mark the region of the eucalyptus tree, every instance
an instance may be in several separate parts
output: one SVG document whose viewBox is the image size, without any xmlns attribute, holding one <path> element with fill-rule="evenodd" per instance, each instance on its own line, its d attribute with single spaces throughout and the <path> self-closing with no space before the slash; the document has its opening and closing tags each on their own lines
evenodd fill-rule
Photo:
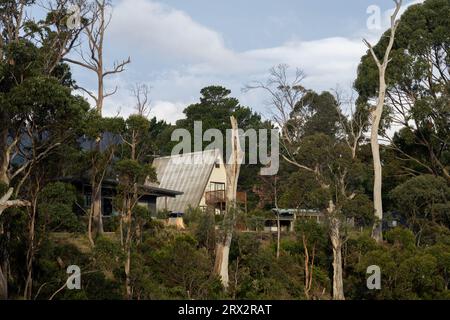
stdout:
<svg viewBox="0 0 450 320">
<path fill-rule="evenodd" d="M 382 192 L 382 166 L 380 154 L 379 137 L 379 133 L 381 121 L 385 104 L 387 86 L 386 81 L 386 73 L 388 65 L 391 60 L 390 55 L 394 44 L 396 33 L 399 23 L 397 19 L 402 4 L 402 0 L 394 0 L 396 7 L 391 17 L 391 27 L 389 31 L 388 39 L 389 39 L 382 58 L 380 59 L 370 43 L 364 39 L 364 43 L 368 46 L 370 54 L 375 62 L 378 70 L 378 95 L 375 106 L 371 108 L 371 143 L 374 171 L 374 183 L 373 192 L 374 208 L 376 220 L 373 227 L 372 237 L 380 243 L 382 240 L 382 223 L 383 215 Z"/>
<path fill-rule="evenodd" d="M 140 217 L 135 216 L 139 213 L 139 208 L 138 203 L 145 190 L 142 189 L 145 182 L 152 182 L 156 181 L 156 174 L 154 168 L 149 164 L 144 164 L 140 163 L 136 160 L 130 159 L 125 159 L 118 161 L 115 165 L 115 172 L 117 173 L 119 182 L 118 189 L 118 197 L 116 200 L 119 205 L 120 215 L 121 221 L 120 226 L 121 242 L 125 257 L 124 265 L 125 279 L 125 286 L 127 299 L 133 299 L 133 287 L 131 274 L 132 266 L 132 249 L 136 242 L 138 233 L 143 231 L 138 229 L 139 225 L 136 220 Z"/>
<path fill-rule="evenodd" d="M 389 144 L 387 146 L 400 162 L 401 173 L 410 177 L 426 173 L 441 176 L 450 181 L 449 144 L 450 140 L 449 65 L 448 55 L 450 22 L 450 5 L 448 1 L 442 0 L 429 0 L 411 6 L 401 15 L 390 55 L 389 67 L 386 71 L 386 88 L 385 111 L 382 119 L 387 127 L 391 125 L 391 131 L 380 131 Z M 370 53 L 362 58 L 358 71 L 358 76 L 355 82 L 355 87 L 359 94 L 359 101 L 364 104 L 371 100 L 377 95 L 378 85 L 377 66 Z M 389 48 L 388 34 L 392 32 L 390 29 L 372 49 L 378 57 Z"/>
<path fill-rule="evenodd" d="M 35 22 L 26 12 L 36 1 L 20 0 L 22 1 L 1 1 L 0 6 L 0 105 L 0 180 L 6 187 L 6 194 L 1 195 L 2 211 L 11 207 L 26 206 L 27 218 L 26 241 L 27 245 L 26 266 L 27 273 L 24 296 L 29 298 L 32 290 L 32 267 L 34 256 L 36 209 L 36 199 L 38 192 L 29 193 L 29 189 L 38 190 L 35 178 L 36 169 L 69 140 L 74 138 L 79 132 L 79 126 L 83 121 L 88 105 L 82 98 L 74 95 L 70 87 L 72 83 L 68 67 L 61 63 L 62 52 L 70 49 L 70 40 L 77 36 L 65 26 L 64 10 L 60 5 L 49 12 L 44 20 Z M 7 279 L 2 275 L 8 268 L 8 247 L 1 247 L 0 277 L 2 297 L 7 297 Z M 0 236 L 7 237 L 9 232 L 5 232 Z"/>
<path fill-rule="evenodd" d="M 267 92 L 273 109 L 274 120 L 279 126 L 281 133 L 281 153 L 284 160 L 299 171 L 303 184 L 309 186 L 308 194 L 313 194 L 309 207 L 322 210 L 327 218 L 333 256 L 333 299 L 339 300 L 344 299 L 342 257 L 343 230 L 346 222 L 343 206 L 354 199 L 357 195 L 363 191 L 361 187 L 364 166 L 357 157 L 353 156 L 351 147 L 344 138 L 345 132 L 341 126 L 342 112 L 338 107 L 338 103 L 330 93 L 317 94 L 301 86 L 305 74 L 297 69 L 293 77 L 289 77 L 288 66 L 280 65 L 271 69 L 269 79 L 265 82 L 256 82 L 248 86 L 248 89 L 261 89 Z"/>
<path fill-rule="evenodd" d="M 105 84 L 107 78 L 125 71 L 125 67 L 131 62 L 130 58 L 116 62 L 112 67 L 108 67 L 105 62 L 105 41 L 106 33 L 112 18 L 112 2 L 109 0 L 96 0 L 86 5 L 86 11 L 81 22 L 83 26 L 83 31 L 80 37 L 80 42 L 75 51 L 77 55 L 68 56 L 64 57 L 64 61 L 83 68 L 95 74 L 97 81 L 96 91 L 89 90 L 82 86 L 77 85 L 77 88 L 87 94 L 95 103 L 95 110 L 101 117 L 102 115 L 105 99 L 115 94 L 118 89 L 117 85 L 113 90 L 108 91 Z M 96 177 L 91 177 L 92 188 L 96 190 L 92 197 L 91 215 L 97 221 L 94 226 L 96 233 L 103 233 L 101 187 L 103 179 L 101 174 Z M 95 137 L 96 143 L 95 147 L 98 155 L 101 151 L 101 136 Z M 93 165 L 92 171 L 93 175 L 101 165 L 101 163 L 94 163 L 96 158 L 90 158 Z M 104 171 L 111 162 L 104 162 L 104 168 L 99 171 Z M 102 160 L 109 159 L 108 154 Z"/>
<path fill-rule="evenodd" d="M 225 194 L 227 206 L 225 215 L 223 219 L 223 227 L 222 234 L 219 238 L 216 247 L 216 254 L 214 270 L 221 280 L 223 287 L 227 290 L 229 286 L 229 257 L 231 244 L 238 211 L 237 200 L 237 190 L 239 177 L 241 168 L 241 164 L 245 155 L 241 148 L 238 124 L 237 119 L 233 116 L 230 117 L 231 127 L 231 153 L 226 165 L 226 189 Z"/>
</svg>

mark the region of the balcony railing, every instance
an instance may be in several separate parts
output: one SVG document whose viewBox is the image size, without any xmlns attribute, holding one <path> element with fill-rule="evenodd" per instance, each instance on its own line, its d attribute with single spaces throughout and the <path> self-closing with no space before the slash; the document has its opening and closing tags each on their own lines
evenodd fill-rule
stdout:
<svg viewBox="0 0 450 320">
<path fill-rule="evenodd" d="M 208 205 L 226 204 L 226 198 L 225 191 L 223 190 L 219 190 L 215 191 L 211 191 L 205 192 L 205 201 L 207 205 Z M 244 203 L 244 205 L 247 201 L 247 196 L 246 192 L 237 192 L 236 199 L 237 203 Z"/>
<path fill-rule="evenodd" d="M 211 191 L 205 192 L 205 201 L 207 205 L 214 205 L 222 203 L 226 203 L 225 191 L 223 190 L 220 190 L 216 191 Z"/>
</svg>

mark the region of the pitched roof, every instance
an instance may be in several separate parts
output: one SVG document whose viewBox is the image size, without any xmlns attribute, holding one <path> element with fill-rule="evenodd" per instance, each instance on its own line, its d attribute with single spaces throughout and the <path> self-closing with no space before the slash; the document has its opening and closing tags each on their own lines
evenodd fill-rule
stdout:
<svg viewBox="0 0 450 320">
<path fill-rule="evenodd" d="M 184 194 L 173 199 L 167 199 L 167 210 L 174 212 L 184 212 L 190 206 L 194 208 L 198 206 L 202 198 L 216 161 L 222 161 L 219 150 L 207 150 L 207 151 L 183 154 L 159 158 L 154 159 L 153 165 L 156 171 L 159 183 L 159 187 L 183 192 Z M 165 210 L 165 200 L 160 199 L 157 203 L 157 210 Z"/>
<path fill-rule="evenodd" d="M 139 185 L 139 191 L 141 195 L 150 195 L 158 197 L 174 197 L 178 196 L 182 194 L 182 192 L 177 191 L 159 187 L 160 186 L 145 184 L 147 185 Z M 80 184 L 85 184 L 90 185 L 90 179 L 86 178 L 68 177 L 62 177 L 54 180 L 62 182 Z M 116 189 L 117 185 L 118 185 L 118 181 L 113 179 L 104 179 L 102 183 L 102 188 L 107 189 Z"/>
</svg>

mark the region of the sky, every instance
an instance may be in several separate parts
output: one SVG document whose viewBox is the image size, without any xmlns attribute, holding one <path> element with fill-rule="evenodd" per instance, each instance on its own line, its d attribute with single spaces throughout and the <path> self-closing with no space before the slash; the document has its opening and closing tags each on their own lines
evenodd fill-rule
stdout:
<svg viewBox="0 0 450 320">
<path fill-rule="evenodd" d="M 384 30 L 389 26 L 388 16 L 395 6 L 392 0 L 348 0 L 344 1 L 326 0 L 155 0 L 113 0 L 112 20 L 107 32 L 105 54 L 108 65 L 131 56 L 131 64 L 127 66 L 126 71 L 107 80 L 108 89 L 118 86 L 117 93 L 105 101 L 104 115 L 111 116 L 119 114 L 125 117 L 132 113 L 134 101 L 129 89 L 136 84 L 147 84 L 151 89 L 151 115 L 172 123 L 183 117 L 183 108 L 199 100 L 201 88 L 210 85 L 221 85 L 231 90 L 233 96 L 239 99 L 242 105 L 250 107 L 265 117 L 269 114 L 268 97 L 259 91 L 242 92 L 243 87 L 253 81 L 266 79 L 270 68 L 279 64 L 287 64 L 293 72 L 298 67 L 305 72 L 304 86 L 317 91 L 330 90 L 338 87 L 344 90 L 350 90 L 361 57 L 367 50 L 361 39 L 366 38 L 375 44 Z M 95 75 L 84 69 L 73 66 L 73 75 L 79 85 L 95 91 Z M 367 20 L 373 18 L 373 5 L 380 8 L 380 28 L 368 28 Z M 405 0 L 403 10 L 409 5 L 420 1 Z"/>
</svg>

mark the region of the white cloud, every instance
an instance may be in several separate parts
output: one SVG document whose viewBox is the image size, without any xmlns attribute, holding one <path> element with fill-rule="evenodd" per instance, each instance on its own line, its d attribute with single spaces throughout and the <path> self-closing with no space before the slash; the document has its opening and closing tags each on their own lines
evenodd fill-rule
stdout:
<svg viewBox="0 0 450 320">
<path fill-rule="evenodd" d="M 183 111 L 187 104 L 179 102 L 161 101 L 156 101 L 153 105 L 150 115 L 153 117 L 154 115 L 158 119 L 166 120 L 166 122 L 174 124 L 176 120 L 180 119 L 184 117 Z"/>
<path fill-rule="evenodd" d="M 171 90 L 176 99 L 180 99 L 178 89 L 184 92 L 192 90 L 191 95 L 197 96 L 201 87 L 193 87 L 200 84 L 222 83 L 225 85 L 240 82 L 240 87 L 260 76 L 266 74 L 269 68 L 281 62 L 304 69 L 308 76 L 307 84 L 322 89 L 328 89 L 341 82 L 348 83 L 355 75 L 356 67 L 365 49 L 360 39 L 353 40 L 345 38 L 330 38 L 312 41 L 292 41 L 276 47 L 237 52 L 227 49 L 219 33 L 198 23 L 185 13 L 165 5 L 147 0 L 122 0 L 115 8 L 111 28 L 111 39 L 128 48 L 142 52 L 140 61 L 134 60 L 130 68 L 143 71 L 156 55 L 158 59 L 172 59 L 175 68 L 152 83 L 156 93 L 160 90 L 159 85 Z M 162 100 L 167 100 L 172 98 L 163 94 Z"/>
<path fill-rule="evenodd" d="M 225 86 L 233 90 L 233 94 L 256 110 L 265 111 L 264 97 L 259 94 L 244 94 L 239 91 L 244 85 L 254 80 L 263 80 L 267 75 L 268 68 L 284 62 L 294 68 L 302 68 L 306 74 L 305 85 L 317 91 L 328 90 L 339 85 L 345 89 L 349 87 L 356 76 L 356 70 L 361 57 L 367 49 L 362 42 L 362 37 L 367 37 L 372 43 L 376 43 L 385 28 L 386 18 L 390 16 L 390 11 L 385 12 L 383 18 L 383 30 L 376 31 L 362 30 L 351 37 L 332 37 L 310 41 L 294 40 L 269 48 L 262 48 L 240 52 L 227 48 L 221 34 L 195 21 L 186 13 L 163 4 L 148 0 L 121 0 L 115 7 L 109 35 L 109 48 L 122 48 L 132 56 L 132 63 L 124 74 L 114 81 L 119 82 L 119 92 L 106 103 L 107 114 L 115 114 L 120 106 L 121 116 L 126 116 L 133 111 L 128 107 L 133 105 L 126 88 L 128 83 L 144 82 L 153 88 L 151 96 L 154 102 L 153 115 L 171 122 L 183 117 L 182 111 L 188 104 L 198 100 L 199 92 L 202 87 L 215 84 Z M 402 11 L 410 4 L 424 1 L 416 0 L 405 5 Z M 164 64 L 164 70 L 159 66 Z"/>
<path fill-rule="evenodd" d="M 186 62 L 205 61 L 218 61 L 222 59 L 226 59 L 233 55 L 232 52 L 225 47 L 223 39 L 220 34 L 196 22 L 188 15 L 182 11 L 178 10 L 157 2 L 142 0 L 122 0 L 114 7 L 114 15 L 110 29 L 112 39 L 120 39 L 121 43 L 131 48 L 141 50 L 149 54 L 149 58 L 156 53 L 160 55 L 180 59 Z"/>
</svg>

